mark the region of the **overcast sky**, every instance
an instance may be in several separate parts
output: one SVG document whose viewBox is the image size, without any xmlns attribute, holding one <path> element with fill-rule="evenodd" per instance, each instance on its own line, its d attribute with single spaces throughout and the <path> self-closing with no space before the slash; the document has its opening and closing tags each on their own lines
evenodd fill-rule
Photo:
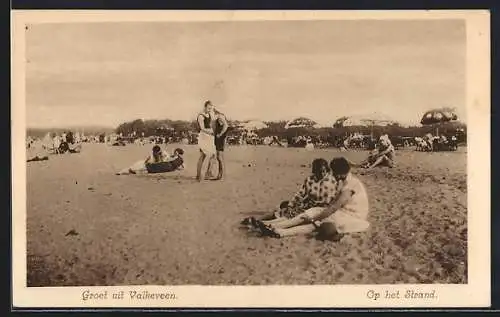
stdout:
<svg viewBox="0 0 500 317">
<path fill-rule="evenodd" d="M 27 125 L 33 127 L 79 125 L 106 125 L 115 126 L 121 122 L 138 118 L 194 119 L 202 107 L 204 100 L 209 99 L 232 119 L 250 119 L 275 120 L 306 116 L 324 124 L 333 122 L 339 117 L 346 115 L 380 112 L 404 123 L 417 123 L 426 109 L 445 106 L 456 107 L 460 117 L 465 117 L 465 22 L 451 20 L 427 21 L 298 21 L 232 22 L 82 23 L 44 24 L 32 25 L 27 32 Z"/>
</svg>

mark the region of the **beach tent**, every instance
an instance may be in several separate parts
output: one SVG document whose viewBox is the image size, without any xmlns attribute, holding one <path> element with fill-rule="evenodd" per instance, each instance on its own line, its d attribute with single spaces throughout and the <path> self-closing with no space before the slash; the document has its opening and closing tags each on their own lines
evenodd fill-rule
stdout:
<svg viewBox="0 0 500 317">
<path fill-rule="evenodd" d="M 360 115 L 346 116 L 341 117 L 335 121 L 333 127 L 337 128 L 341 127 L 356 126 L 385 126 L 398 123 L 397 121 L 392 119 L 391 117 L 380 113 L 376 112 L 374 113 L 364 114 Z"/>
<path fill-rule="evenodd" d="M 386 126 L 399 123 L 388 115 L 377 112 L 372 113 L 362 114 L 359 115 L 345 116 L 338 118 L 333 125 L 334 128 L 354 127 L 359 126 L 366 127 L 370 127 L 371 132 L 370 133 L 373 138 L 373 128 L 376 126 Z"/>
<path fill-rule="evenodd" d="M 316 128 L 319 124 L 313 120 L 304 117 L 300 117 L 294 119 L 287 122 L 285 126 L 285 129 L 298 128 Z"/>
<path fill-rule="evenodd" d="M 439 128 L 442 124 L 450 122 L 457 121 L 458 117 L 454 109 L 452 108 L 446 107 L 444 108 L 432 109 L 425 112 L 422 117 L 420 123 L 426 126 L 434 126 L 436 129 L 436 135 L 439 135 Z"/>
<path fill-rule="evenodd" d="M 244 122 L 241 124 L 241 128 L 248 131 L 253 131 L 267 128 L 268 126 L 264 122 L 256 120 L 251 120 Z"/>
</svg>

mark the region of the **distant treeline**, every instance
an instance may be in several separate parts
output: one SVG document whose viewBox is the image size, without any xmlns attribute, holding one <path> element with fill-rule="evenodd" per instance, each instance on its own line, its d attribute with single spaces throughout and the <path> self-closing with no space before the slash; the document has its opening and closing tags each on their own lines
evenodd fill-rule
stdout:
<svg viewBox="0 0 500 317">
<path fill-rule="evenodd" d="M 112 133 L 116 130 L 111 127 L 89 126 L 84 127 L 77 127 L 55 128 L 27 128 L 27 136 L 39 138 L 43 138 L 48 132 L 53 133 L 60 134 L 70 131 L 74 133 L 77 132 L 83 133 L 86 135 L 91 135 L 108 134 Z"/>
<path fill-rule="evenodd" d="M 361 126 L 321 128 L 317 129 L 311 128 L 299 128 L 285 129 L 286 121 L 264 121 L 269 127 L 255 131 L 260 137 L 272 136 L 285 137 L 303 135 L 318 135 L 324 137 L 334 137 L 356 132 L 367 135 L 372 133 L 375 135 L 380 135 L 386 133 L 392 136 L 403 136 L 410 137 L 421 136 L 427 133 L 435 133 L 436 126 L 423 126 L 403 127 L 397 124 L 385 126 Z M 196 121 L 171 120 L 170 119 L 158 120 L 144 120 L 138 119 L 120 124 L 114 131 L 119 134 L 122 133 L 124 136 L 131 135 L 135 132 L 137 136 L 169 135 L 183 133 L 196 132 L 198 125 Z M 439 125 L 439 133 L 454 134 L 457 129 L 463 129 L 466 134 L 466 128 L 465 124 L 458 122 L 451 122 Z M 238 126 L 240 122 L 230 120 L 229 123 L 231 127 L 230 133 L 239 133 Z"/>
</svg>

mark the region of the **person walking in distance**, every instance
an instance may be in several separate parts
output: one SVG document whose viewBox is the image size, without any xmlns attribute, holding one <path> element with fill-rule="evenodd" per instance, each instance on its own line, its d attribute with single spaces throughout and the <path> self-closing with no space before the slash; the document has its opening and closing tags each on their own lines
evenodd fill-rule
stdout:
<svg viewBox="0 0 500 317">
<path fill-rule="evenodd" d="M 214 133 L 215 135 L 214 142 L 216 150 L 216 155 L 212 156 L 209 162 L 207 170 L 208 177 L 211 177 L 210 172 L 212 167 L 216 159 L 218 163 L 218 174 L 215 180 L 222 180 L 224 176 L 225 172 L 224 151 L 228 129 L 229 126 L 226 118 L 224 114 L 216 109 L 214 109 L 215 117 L 215 126 Z"/>
</svg>

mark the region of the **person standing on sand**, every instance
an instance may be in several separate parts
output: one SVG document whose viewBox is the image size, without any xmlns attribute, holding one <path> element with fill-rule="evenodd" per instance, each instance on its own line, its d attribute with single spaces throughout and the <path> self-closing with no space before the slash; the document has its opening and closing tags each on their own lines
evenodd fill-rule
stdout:
<svg viewBox="0 0 500 317">
<path fill-rule="evenodd" d="M 214 131 L 215 135 L 214 144 L 215 144 L 216 154 L 211 157 L 208 164 L 207 173 L 207 178 L 212 178 L 211 171 L 212 167 L 216 159 L 218 163 L 218 174 L 215 180 L 222 180 L 224 176 L 225 168 L 224 155 L 224 149 L 225 147 L 227 134 L 229 126 L 226 118 L 224 114 L 216 109 L 214 109 L 215 119 L 215 127 Z"/>
<path fill-rule="evenodd" d="M 263 234 L 278 238 L 302 234 L 308 234 L 316 232 L 319 239 L 337 241 L 341 239 L 345 234 L 365 231 L 369 228 L 370 224 L 367 220 L 369 209 L 368 196 L 365 187 L 361 181 L 350 172 L 350 166 L 348 162 L 343 156 L 339 158 L 334 158 L 330 163 L 330 167 L 333 175 L 338 183 L 339 194 L 335 200 L 326 207 L 317 207 L 311 208 L 291 219 L 281 221 L 276 223 L 266 224 L 261 221 L 256 221 Z"/>
<path fill-rule="evenodd" d="M 197 120 L 199 130 L 198 139 L 198 144 L 200 151 L 200 155 L 197 166 L 197 172 L 196 179 L 201 182 L 206 174 L 202 172 L 204 166 L 206 161 L 216 154 L 214 134 L 215 116 L 214 107 L 209 100 L 204 103 L 204 107 L 203 111 L 198 115 Z"/>
</svg>

